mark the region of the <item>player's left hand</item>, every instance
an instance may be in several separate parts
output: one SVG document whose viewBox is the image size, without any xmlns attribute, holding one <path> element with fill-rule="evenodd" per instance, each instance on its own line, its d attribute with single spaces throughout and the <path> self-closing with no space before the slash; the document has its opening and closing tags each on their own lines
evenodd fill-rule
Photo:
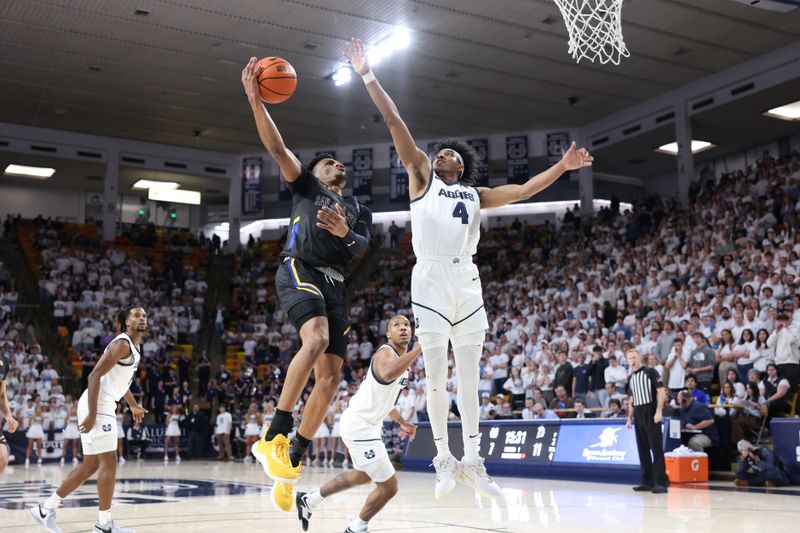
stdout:
<svg viewBox="0 0 800 533">
<path fill-rule="evenodd" d="M 138 422 L 141 423 L 145 414 L 149 413 L 145 408 L 138 404 L 130 406 L 130 408 L 134 422 Z"/>
<path fill-rule="evenodd" d="M 654 416 L 654 423 L 658 424 L 661 423 L 662 419 L 662 412 L 659 410 L 657 410 Z"/>
<path fill-rule="evenodd" d="M 413 441 L 415 437 L 416 432 L 416 428 L 417 429 L 415 425 L 409 422 L 404 423 L 399 426 L 408 434 L 410 442 L 411 441 Z"/>
<path fill-rule="evenodd" d="M 324 205 L 317 213 L 317 227 L 324 229 L 335 236 L 342 238 L 346 237 L 349 232 L 349 228 L 346 221 L 345 212 L 338 203 L 334 205 L 335 210 Z"/>
<path fill-rule="evenodd" d="M 576 170 L 581 168 L 591 166 L 593 161 L 593 157 L 588 152 L 585 148 L 578 149 L 574 140 L 567 151 L 563 155 L 562 160 L 561 160 L 565 167 L 568 171 Z"/>
<path fill-rule="evenodd" d="M 7 419 L 6 420 L 7 427 L 9 433 L 15 433 L 17 429 L 19 424 L 18 424 L 17 420 L 12 417 Z"/>
</svg>

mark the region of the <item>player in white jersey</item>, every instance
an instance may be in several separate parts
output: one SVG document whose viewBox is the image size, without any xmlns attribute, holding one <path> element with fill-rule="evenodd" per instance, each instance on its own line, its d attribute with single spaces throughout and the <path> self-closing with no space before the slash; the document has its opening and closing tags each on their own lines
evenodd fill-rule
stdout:
<svg viewBox="0 0 800 533">
<path fill-rule="evenodd" d="M 56 522 L 56 509 L 66 497 L 97 472 L 97 487 L 99 503 L 99 515 L 93 533 L 127 533 L 133 530 L 118 526 L 112 521 L 110 508 L 114 491 L 117 460 L 117 423 L 115 413 L 117 402 L 124 397 L 130 408 L 134 421 L 141 422 L 146 410 L 137 403 L 129 387 L 135 376 L 141 359 L 140 346 L 147 327 L 147 315 L 142 307 L 134 307 L 119 311 L 115 317 L 120 333 L 110 342 L 88 378 L 88 389 L 84 391 L 78 403 L 77 415 L 80 422 L 79 428 L 84 456 L 83 463 L 71 471 L 55 492 L 43 502 L 30 508 L 30 512 L 34 519 L 51 532 L 61 532 Z"/>
<path fill-rule="evenodd" d="M 390 320 L 385 333 L 389 343 L 380 347 L 373 356 L 365 378 L 340 419 L 340 431 L 342 440 L 350 451 L 354 470 L 343 472 L 319 488 L 307 493 L 296 492 L 295 502 L 303 531 L 307 530 L 312 512 L 328 497 L 341 491 L 373 481 L 377 485 L 368 496 L 358 516 L 350 521 L 345 533 L 367 533 L 368 523 L 397 492 L 397 478 L 382 439 L 383 420 L 389 415 L 413 439 L 417 427 L 404 419 L 394 406 L 402 389 L 408 385 L 407 375 L 409 366 L 416 360 L 421 351 L 419 345 L 410 351 L 406 351 L 412 337 L 411 325 L 406 317 L 398 315 Z"/>
<path fill-rule="evenodd" d="M 573 142 L 560 162 L 521 185 L 510 184 L 493 188 L 474 187 L 477 156 L 468 144 L 458 141 L 440 142 L 431 160 L 416 144 L 392 100 L 378 82 L 371 69 L 361 40 L 353 39 L 348 45 L 347 55 L 355 71 L 362 76 L 369 94 L 389 128 L 397 152 L 409 176 L 409 194 L 411 203 L 412 243 L 417 260 L 412 274 L 411 291 L 417 337 L 422 345 L 428 386 L 427 407 L 437 452 L 433 461 L 436 471 L 435 496 L 441 498 L 453 489 L 457 480 L 475 488 L 481 495 L 497 497 L 501 494 L 500 488 L 487 474 L 479 450 L 479 409 L 478 392 L 479 360 L 488 323 L 484 309 L 479 271 L 472 261 L 480 236 L 480 209 L 498 207 L 529 198 L 553 183 L 565 172 L 591 165 L 593 159 L 585 149 L 578 149 Z M 461 415 L 464 456 L 460 463 L 451 455 L 447 438 L 448 398 L 446 388 L 448 342 L 452 343 L 455 356 L 458 390 L 457 403 Z"/>
</svg>

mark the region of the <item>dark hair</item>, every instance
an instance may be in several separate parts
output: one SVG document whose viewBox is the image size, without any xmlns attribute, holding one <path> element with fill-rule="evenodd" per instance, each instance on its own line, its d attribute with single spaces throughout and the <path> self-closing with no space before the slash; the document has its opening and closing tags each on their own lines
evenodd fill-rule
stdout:
<svg viewBox="0 0 800 533">
<path fill-rule="evenodd" d="M 133 307 L 122 308 L 114 315 L 114 320 L 117 327 L 119 333 L 125 333 L 126 331 L 125 321 L 130 317 L 132 310 L 136 308 L 135 306 Z"/>
<path fill-rule="evenodd" d="M 621 403 L 618 399 L 614 398 L 613 398 L 609 400 L 609 409 L 612 404 L 616 404 L 618 408 L 622 409 L 621 408 Z"/>
<path fill-rule="evenodd" d="M 477 169 L 479 161 L 479 157 L 475 150 L 468 143 L 454 139 L 444 139 L 436 143 L 433 152 L 434 155 L 445 149 L 450 149 L 458 153 L 462 157 L 464 169 L 458 180 L 462 184 L 470 186 L 474 186 L 477 182 Z"/>
<path fill-rule="evenodd" d="M 312 173 L 316 165 L 321 161 L 328 158 L 335 159 L 331 153 L 324 152 L 320 152 L 311 159 L 306 166 L 307 170 Z"/>
<path fill-rule="evenodd" d="M 787 314 L 783 313 L 779 313 L 776 317 L 776 320 L 783 321 L 787 321 L 789 320 L 789 316 Z"/>
<path fill-rule="evenodd" d="M 690 379 L 696 382 L 697 384 L 697 380 L 695 376 L 693 375 L 689 375 L 685 377 L 684 382 L 687 383 Z"/>
<path fill-rule="evenodd" d="M 756 402 L 761 395 L 761 394 L 757 383 L 753 382 L 748 382 L 746 386 L 746 390 L 750 392 L 754 400 Z"/>
</svg>

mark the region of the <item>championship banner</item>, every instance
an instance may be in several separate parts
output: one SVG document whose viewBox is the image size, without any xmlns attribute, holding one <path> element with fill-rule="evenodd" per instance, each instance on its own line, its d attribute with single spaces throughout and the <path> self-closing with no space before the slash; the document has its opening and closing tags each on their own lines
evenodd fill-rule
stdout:
<svg viewBox="0 0 800 533">
<path fill-rule="evenodd" d="M 511 136 L 506 138 L 507 164 L 508 183 L 521 184 L 526 182 L 529 177 L 528 148 L 528 139 L 526 135 L 520 136 Z"/>
<path fill-rule="evenodd" d="M 488 139 L 472 139 L 466 141 L 476 152 L 479 158 L 478 166 L 476 176 L 477 179 L 476 186 L 481 187 L 489 187 L 489 150 Z"/>
<path fill-rule="evenodd" d="M 260 157 L 243 158 L 242 185 L 242 215 L 246 216 L 260 214 L 262 210 L 261 203 L 261 190 L 262 158 Z"/>
<path fill-rule="evenodd" d="M 408 187 L 409 181 L 408 174 L 403 166 L 401 161 L 394 146 L 390 146 L 390 174 L 391 178 L 390 187 L 390 201 L 406 201 L 408 198 Z"/>
<path fill-rule="evenodd" d="M 99 193 L 86 192 L 85 195 L 85 219 L 86 223 L 95 222 L 102 222 L 104 217 L 103 206 L 103 195 Z"/>
<path fill-rule="evenodd" d="M 373 166 L 373 148 L 353 149 L 352 168 L 352 172 L 353 194 L 358 197 L 359 202 L 366 203 L 370 202 L 372 198 Z"/>
<path fill-rule="evenodd" d="M 564 153 L 569 149 L 570 139 L 568 132 L 552 132 L 547 134 L 546 140 L 548 159 L 548 165 L 551 166 L 557 163 L 561 160 Z"/>
</svg>

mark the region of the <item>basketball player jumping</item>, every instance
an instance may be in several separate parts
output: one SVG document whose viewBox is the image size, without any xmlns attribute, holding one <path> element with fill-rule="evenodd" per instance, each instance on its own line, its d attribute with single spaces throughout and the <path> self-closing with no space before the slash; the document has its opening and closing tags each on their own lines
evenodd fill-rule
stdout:
<svg viewBox="0 0 800 533">
<path fill-rule="evenodd" d="M 439 144 L 432 161 L 416 145 L 394 103 L 371 72 L 363 44 L 358 38 L 348 43 L 347 56 L 356 72 L 362 76 L 370 96 L 386 122 L 400 158 L 409 175 L 409 193 L 411 204 L 412 244 L 417 260 L 412 273 L 411 288 L 416 334 L 422 346 L 428 385 L 427 405 L 437 453 L 433 461 L 436 471 L 435 496 L 440 499 L 453 489 L 457 480 L 476 489 L 480 495 L 495 497 L 501 494 L 499 486 L 488 476 L 479 451 L 479 408 L 478 393 L 479 363 L 485 331 L 488 327 L 478 268 L 472 261 L 480 236 L 480 209 L 498 207 L 527 199 L 554 183 L 564 172 L 591 165 L 593 159 L 585 149 L 577 149 L 574 142 L 558 163 L 519 186 L 511 184 L 492 188 L 473 188 L 477 157 L 468 144 L 458 141 L 446 141 Z M 446 387 L 448 339 L 452 344 L 455 356 L 458 385 L 457 402 L 461 416 L 464 457 L 460 463 L 450 453 L 447 436 L 448 400 Z"/>
<path fill-rule="evenodd" d="M 312 513 L 325 498 L 353 487 L 374 481 L 376 486 L 368 496 L 358 516 L 350 521 L 345 533 L 367 533 L 369 520 L 378 513 L 396 493 L 398 487 L 396 475 L 382 439 L 383 420 L 388 414 L 413 439 L 417 427 L 404 419 L 394 406 L 402 389 L 408 386 L 407 372 L 409 367 L 417 358 L 421 351 L 419 345 L 407 352 L 407 347 L 412 338 L 411 325 L 406 317 L 398 315 L 390 319 L 386 333 L 388 343 L 380 347 L 373 356 L 367 373 L 340 420 L 341 436 L 352 457 L 354 470 L 342 473 L 319 488 L 308 493 L 298 492 L 296 498 L 298 516 L 303 530 L 307 530 Z"/>
<path fill-rule="evenodd" d="M 142 307 L 134 307 L 120 310 L 115 319 L 120 332 L 109 344 L 88 378 L 88 386 L 79 399 L 77 412 L 80 423 L 81 440 L 84 456 L 83 463 L 71 471 L 55 492 L 43 502 L 28 509 L 33 518 L 49 531 L 59 533 L 60 529 L 56 523 L 56 510 L 66 497 L 97 472 L 97 488 L 99 499 L 99 516 L 93 533 L 132 533 L 131 529 L 118 526 L 112 521 L 110 509 L 115 486 L 117 441 L 116 404 L 123 396 L 130 408 L 134 421 L 141 422 L 147 411 L 137 403 L 129 387 L 135 376 L 141 359 L 140 345 L 147 326 L 147 315 Z"/>
<path fill-rule="evenodd" d="M 345 279 L 352 260 L 363 255 L 369 245 L 372 222 L 371 212 L 352 198 L 342 198 L 342 192 L 347 178 L 344 165 L 326 154 L 317 155 L 305 169 L 285 144 L 266 108 L 260 101 L 256 61 L 253 57 L 242 72 L 242 81 L 252 109 L 260 137 L 266 149 L 278 165 L 292 192 L 292 210 L 286 245 L 281 254 L 283 260 L 276 274 L 277 293 L 283 309 L 299 332 L 302 344 L 289 365 L 274 417 L 267 431 L 251 450 L 267 474 L 276 481 L 271 494 L 273 502 L 278 508 L 288 512 L 294 503 L 293 490 L 301 469 L 300 460 L 328 412 L 328 408 L 338 387 L 350 329 L 346 301 Z M 291 444 L 287 437 L 293 426 L 292 414 L 313 368 L 315 375 L 315 383 L 296 434 Z"/>
<path fill-rule="evenodd" d="M 10 361 L 4 356 L 0 354 L 0 473 L 2 473 L 8 463 L 9 457 L 9 451 L 5 436 L 2 430 L 3 421 L 8 424 L 8 429 L 11 433 L 15 432 L 18 426 L 18 422 L 13 417 L 9 404 L 7 393 L 7 386 L 6 377 L 10 369 Z"/>
</svg>

